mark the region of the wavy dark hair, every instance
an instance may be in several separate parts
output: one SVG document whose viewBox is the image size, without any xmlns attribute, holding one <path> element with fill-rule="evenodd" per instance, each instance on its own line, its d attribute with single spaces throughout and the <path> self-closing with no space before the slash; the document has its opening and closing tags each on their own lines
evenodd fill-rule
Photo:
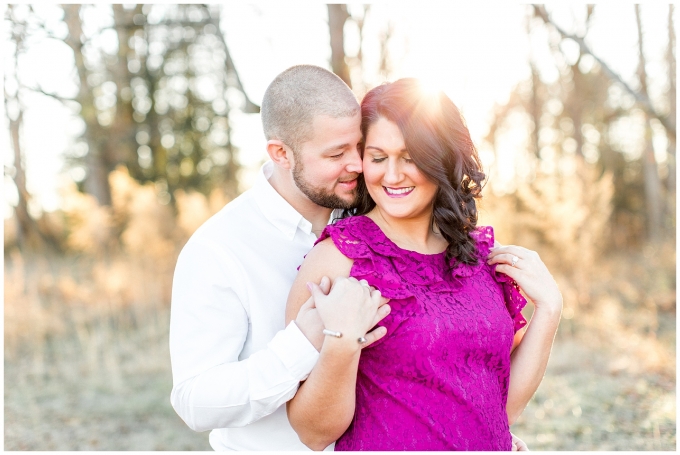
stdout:
<svg viewBox="0 0 680 455">
<path fill-rule="evenodd" d="M 368 92 L 361 103 L 362 122 L 361 127 L 364 140 L 370 128 L 378 119 L 383 118 L 396 124 L 403 135 L 406 148 L 418 169 L 431 181 L 438 186 L 433 205 L 432 226 L 436 225 L 442 235 L 448 242 L 446 253 L 447 262 L 453 267 L 458 262 L 477 264 L 476 244 L 470 234 L 476 227 L 478 216 L 476 200 L 481 197 L 482 182 L 485 178 L 479 158 L 465 122 L 457 107 L 443 92 L 427 96 L 417 79 L 406 78 L 381 85 Z M 357 202 L 355 207 L 343 211 L 341 218 L 356 215 L 363 215 L 371 211 L 376 205 L 367 190 L 362 173 L 358 181 Z"/>
</svg>

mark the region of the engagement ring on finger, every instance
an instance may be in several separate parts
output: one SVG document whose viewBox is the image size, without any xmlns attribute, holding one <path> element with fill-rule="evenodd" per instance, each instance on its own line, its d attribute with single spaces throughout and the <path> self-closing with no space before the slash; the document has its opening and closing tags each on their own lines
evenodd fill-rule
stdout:
<svg viewBox="0 0 680 455">
<path fill-rule="evenodd" d="M 518 262 L 519 258 L 517 256 L 513 256 L 511 263 L 511 266 L 514 267 L 515 267 L 517 262 Z"/>
<path fill-rule="evenodd" d="M 363 344 L 367 342 L 367 339 L 364 337 L 359 337 L 357 341 L 358 341 L 359 344 Z"/>
</svg>

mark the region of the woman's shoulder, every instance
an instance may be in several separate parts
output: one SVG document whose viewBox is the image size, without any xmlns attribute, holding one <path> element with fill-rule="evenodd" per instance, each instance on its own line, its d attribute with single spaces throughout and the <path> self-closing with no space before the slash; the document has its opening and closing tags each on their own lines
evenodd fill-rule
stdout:
<svg viewBox="0 0 680 455">
<path fill-rule="evenodd" d="M 481 256 L 482 254 L 484 258 L 489 254 L 491 249 L 493 249 L 495 243 L 494 230 L 492 226 L 477 226 L 470 234 L 473 239 L 476 243 L 478 252 Z"/>
<path fill-rule="evenodd" d="M 333 241 L 341 250 L 340 245 L 345 243 L 356 244 L 364 242 L 368 240 L 368 235 L 372 222 L 367 216 L 359 215 L 336 220 L 333 224 L 328 224 L 316 242 L 316 245 L 330 237 Z"/>
</svg>

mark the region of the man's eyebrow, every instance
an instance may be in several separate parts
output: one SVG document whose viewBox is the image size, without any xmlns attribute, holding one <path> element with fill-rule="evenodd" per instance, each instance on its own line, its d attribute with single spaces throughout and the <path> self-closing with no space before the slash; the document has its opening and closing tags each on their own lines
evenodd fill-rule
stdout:
<svg viewBox="0 0 680 455">
<path fill-rule="evenodd" d="M 322 153 L 326 153 L 343 149 L 350 147 L 350 144 L 348 143 L 344 143 L 346 144 L 341 144 L 332 146 L 327 148 L 328 149 L 324 149 Z"/>
</svg>

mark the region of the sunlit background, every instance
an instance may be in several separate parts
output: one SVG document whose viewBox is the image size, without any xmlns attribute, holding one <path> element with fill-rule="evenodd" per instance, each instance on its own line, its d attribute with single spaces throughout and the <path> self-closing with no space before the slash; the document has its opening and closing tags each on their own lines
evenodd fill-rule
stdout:
<svg viewBox="0 0 680 455">
<path fill-rule="evenodd" d="M 537 249 L 559 282 L 566 303 L 546 379 L 513 429 L 534 450 L 674 450 L 676 446 L 675 364 L 675 275 L 676 161 L 675 14 L 672 5 L 519 5 L 499 3 L 419 2 L 338 5 L 262 1 L 203 5 L 10 5 L 4 7 L 4 128 L 0 129 L 4 166 L 5 448 L 9 450 L 206 450 L 207 436 L 187 429 L 168 404 L 171 385 L 167 339 L 171 278 L 177 254 L 190 235 L 206 219 L 251 185 L 266 156 L 258 109 L 266 87 L 277 74 L 294 64 L 307 63 L 327 67 L 345 80 L 360 99 L 371 87 L 403 77 L 418 77 L 430 88 L 444 90 L 463 112 L 488 176 L 479 223 L 493 225 L 500 241 Z"/>
</svg>

